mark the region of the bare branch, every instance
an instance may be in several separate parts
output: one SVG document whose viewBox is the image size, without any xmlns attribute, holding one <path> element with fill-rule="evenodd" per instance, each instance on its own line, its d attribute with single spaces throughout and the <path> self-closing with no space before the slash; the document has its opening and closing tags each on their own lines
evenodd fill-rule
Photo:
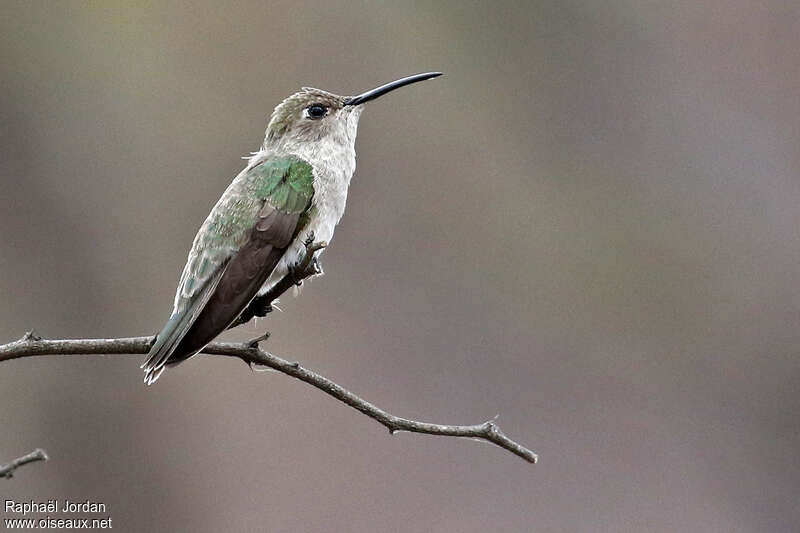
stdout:
<svg viewBox="0 0 800 533">
<path fill-rule="evenodd" d="M 442 436 L 464 437 L 488 441 L 509 451 L 531 463 L 537 463 L 537 454 L 507 437 L 493 420 L 473 425 L 442 425 L 416 421 L 395 416 L 383 410 L 323 376 L 301 366 L 260 349 L 257 340 L 243 343 L 213 342 L 202 351 L 207 354 L 236 357 L 252 367 L 265 366 L 281 372 L 311 385 L 342 402 L 354 408 L 388 428 L 391 433 L 402 431 Z M 108 339 L 45 340 L 29 331 L 22 339 L 0 346 L 0 361 L 32 356 L 93 354 L 102 355 L 125 354 L 147 354 L 154 339 L 150 336 Z"/>
<path fill-rule="evenodd" d="M 393 434 L 402 431 L 443 436 L 464 437 L 488 441 L 507 450 L 532 463 L 536 463 L 538 458 L 535 453 L 507 437 L 492 419 L 480 424 L 459 426 L 435 424 L 410 420 L 392 415 L 321 375 L 260 349 L 259 342 L 268 339 L 269 333 L 245 343 L 215 342 L 206 346 L 202 353 L 240 358 L 251 367 L 265 366 L 281 372 L 311 385 L 359 411 L 383 425 Z M 0 361 L 32 356 L 93 354 L 98 355 L 147 354 L 155 337 L 135 337 L 110 339 L 45 340 L 30 330 L 20 340 L 0 346 Z M 293 286 L 301 284 L 304 279 L 322 273 L 314 254 L 326 246 L 326 242 L 315 242 L 311 233 L 305 241 L 305 255 L 292 270 L 264 295 L 254 299 L 230 327 L 234 327 L 246 323 L 255 316 L 264 316 L 272 310 L 271 303 Z"/>
<path fill-rule="evenodd" d="M 48 460 L 48 457 L 45 451 L 37 448 L 37 449 L 30 453 L 21 457 L 20 457 L 5 465 L 0 465 L 0 477 L 5 478 L 9 478 L 13 477 L 15 470 L 21 466 L 29 463 Z"/>
</svg>

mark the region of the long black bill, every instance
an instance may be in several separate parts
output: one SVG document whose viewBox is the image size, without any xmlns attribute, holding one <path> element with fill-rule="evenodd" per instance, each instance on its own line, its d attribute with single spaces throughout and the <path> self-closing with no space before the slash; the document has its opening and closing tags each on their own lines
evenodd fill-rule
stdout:
<svg viewBox="0 0 800 533">
<path fill-rule="evenodd" d="M 345 105 L 358 105 L 375 99 L 387 93 L 404 86 L 421 81 L 441 76 L 443 72 L 429 72 L 410 76 L 394 81 L 353 97 L 345 101 Z"/>
</svg>

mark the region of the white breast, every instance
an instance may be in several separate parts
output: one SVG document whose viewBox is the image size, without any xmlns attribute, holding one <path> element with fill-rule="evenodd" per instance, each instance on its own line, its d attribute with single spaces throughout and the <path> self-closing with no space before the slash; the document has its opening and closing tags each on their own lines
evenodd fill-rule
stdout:
<svg viewBox="0 0 800 533">
<path fill-rule="evenodd" d="M 258 294 L 263 294 L 288 273 L 289 268 L 297 263 L 304 253 L 304 242 L 309 234 L 313 232 L 315 242 L 324 241 L 330 244 L 336 226 L 344 213 L 349 183 L 356 168 L 354 144 L 358 116 L 353 119 L 352 129 L 349 127 L 338 136 L 312 143 L 304 143 L 294 146 L 285 147 L 286 153 L 296 155 L 307 161 L 312 165 L 314 176 L 314 190 L 312 215 L 307 227 L 295 238 Z"/>
</svg>

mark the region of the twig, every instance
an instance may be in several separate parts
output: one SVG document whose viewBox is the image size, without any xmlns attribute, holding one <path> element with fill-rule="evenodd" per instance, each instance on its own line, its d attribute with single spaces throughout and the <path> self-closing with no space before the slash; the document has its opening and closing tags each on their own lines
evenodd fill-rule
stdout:
<svg viewBox="0 0 800 533">
<path fill-rule="evenodd" d="M 0 477 L 5 478 L 9 478 L 13 477 L 15 470 L 21 466 L 29 463 L 48 460 L 48 457 L 45 451 L 37 448 L 37 449 L 30 453 L 16 459 L 5 465 L 0 465 Z"/>
<path fill-rule="evenodd" d="M 488 441 L 509 451 L 531 463 L 537 463 L 537 454 L 507 437 L 493 420 L 473 425 L 442 425 L 410 420 L 392 415 L 323 376 L 301 366 L 260 349 L 257 343 L 212 342 L 202 352 L 207 354 L 235 357 L 252 366 L 267 366 L 311 385 L 354 408 L 388 428 L 391 433 L 403 431 L 443 436 L 466 437 Z M 46 340 L 29 331 L 20 340 L 0 346 L 0 361 L 32 356 L 94 354 L 103 355 L 126 354 L 147 354 L 154 339 L 149 336 L 109 339 L 90 339 Z"/>
<path fill-rule="evenodd" d="M 260 349 L 258 343 L 269 337 L 268 333 L 244 343 L 214 342 L 205 347 L 202 353 L 239 358 L 250 366 L 266 366 L 303 381 L 354 408 L 388 428 L 391 434 L 402 431 L 443 436 L 465 437 L 484 440 L 497 445 L 532 463 L 536 463 L 538 458 L 535 453 L 507 437 L 493 420 L 478 424 L 461 426 L 433 424 L 406 419 L 392 415 L 321 375 L 302 367 L 296 362 L 291 362 Z M 0 346 L 0 361 L 32 356 L 93 354 L 100 355 L 125 354 L 147 354 L 155 338 L 150 336 L 108 339 L 45 340 L 30 330 L 20 340 Z M 306 249 L 304 257 L 265 295 L 255 298 L 230 327 L 234 327 L 246 323 L 255 316 L 264 316 L 272 310 L 272 302 L 293 286 L 301 284 L 304 279 L 322 273 L 314 254 L 326 246 L 326 242 L 314 242 L 314 234 L 309 234 L 304 243 Z"/>
</svg>

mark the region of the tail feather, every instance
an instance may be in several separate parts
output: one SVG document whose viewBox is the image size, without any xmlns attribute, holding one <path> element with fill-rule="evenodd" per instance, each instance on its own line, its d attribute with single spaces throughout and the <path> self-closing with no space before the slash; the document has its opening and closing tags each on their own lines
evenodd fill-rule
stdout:
<svg viewBox="0 0 800 533">
<path fill-rule="evenodd" d="M 173 314 L 157 337 L 156 341 L 148 354 L 147 358 L 141 366 L 145 371 L 144 382 L 149 385 L 156 381 L 162 372 L 167 361 L 174 351 L 178 344 L 185 334 L 191 324 L 192 313 L 187 309 L 181 313 Z"/>
<path fill-rule="evenodd" d="M 144 368 L 144 383 L 150 385 L 156 381 L 161 374 L 178 347 L 180 342 L 186 335 L 214 292 L 227 265 L 223 265 L 208 281 L 203 289 L 195 296 L 193 300 L 180 311 L 173 314 L 157 337 L 156 341 L 151 348 L 146 359 L 140 368 Z M 183 360 L 191 354 L 181 354 Z"/>
</svg>

